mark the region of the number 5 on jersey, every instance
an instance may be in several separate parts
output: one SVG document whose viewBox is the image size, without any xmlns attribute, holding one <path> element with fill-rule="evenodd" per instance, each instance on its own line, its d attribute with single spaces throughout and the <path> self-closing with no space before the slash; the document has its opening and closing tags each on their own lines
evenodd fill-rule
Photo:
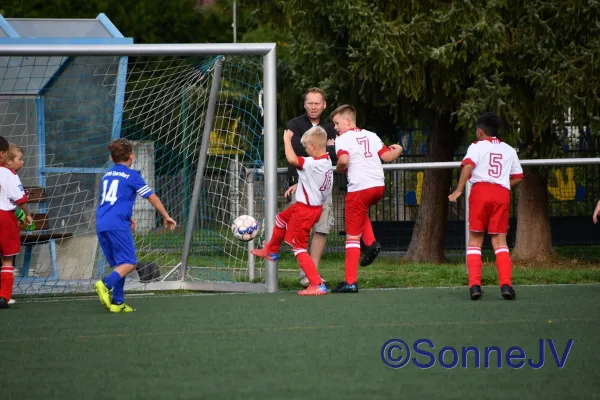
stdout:
<svg viewBox="0 0 600 400">
<path fill-rule="evenodd" d="M 501 176 L 502 172 L 502 154 L 495 153 L 491 153 L 490 152 L 489 157 L 490 155 L 489 164 L 491 168 L 488 170 L 488 174 L 492 177 L 494 178 L 498 178 Z"/>
<path fill-rule="evenodd" d="M 117 196 L 119 180 L 111 180 L 110 188 L 108 185 L 108 180 L 103 180 L 103 190 L 101 202 L 101 205 L 105 203 L 105 201 L 109 202 L 112 206 L 117 200 Z M 107 186 L 109 191 L 107 193 Z"/>
</svg>

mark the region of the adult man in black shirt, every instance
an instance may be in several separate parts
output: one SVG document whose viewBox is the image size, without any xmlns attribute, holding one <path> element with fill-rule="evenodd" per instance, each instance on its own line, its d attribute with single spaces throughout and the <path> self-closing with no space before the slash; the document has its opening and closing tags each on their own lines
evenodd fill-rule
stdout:
<svg viewBox="0 0 600 400">
<path fill-rule="evenodd" d="M 311 88 L 306 92 L 304 100 L 304 106 L 306 113 L 288 121 L 287 129 L 291 130 L 294 134 L 292 138 L 292 147 L 298 156 L 309 157 L 301 142 L 301 137 L 308 130 L 314 126 L 318 125 L 325 129 L 328 137 L 327 148 L 328 153 L 333 165 L 335 165 L 337 160 L 334 141 L 337 136 L 337 132 L 331 122 L 323 120 L 321 116 L 327 105 L 324 92 L 318 88 Z M 315 226 L 314 233 L 310 249 L 310 255 L 314 262 L 317 269 L 326 244 L 326 236 L 331 230 L 334 224 L 334 216 L 331 208 L 332 202 L 331 198 L 323 204 L 323 211 L 319 220 Z M 291 196 L 293 203 L 296 196 L 292 196 L 295 192 L 298 179 L 297 169 L 289 164 L 287 173 L 289 189 L 285 192 L 285 197 Z M 300 283 L 304 286 L 308 286 L 308 280 L 302 271 L 300 271 Z"/>
</svg>

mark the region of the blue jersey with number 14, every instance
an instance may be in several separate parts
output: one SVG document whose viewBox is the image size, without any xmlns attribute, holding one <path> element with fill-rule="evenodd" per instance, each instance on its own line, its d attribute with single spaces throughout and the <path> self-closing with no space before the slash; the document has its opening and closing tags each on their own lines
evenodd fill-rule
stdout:
<svg viewBox="0 0 600 400">
<path fill-rule="evenodd" d="M 137 171 L 133 170 L 122 164 L 117 164 L 103 176 L 100 189 L 101 195 L 96 213 L 96 231 L 98 232 L 130 229 L 130 221 L 132 216 L 134 203 L 138 194 L 145 199 L 154 193 Z"/>
</svg>

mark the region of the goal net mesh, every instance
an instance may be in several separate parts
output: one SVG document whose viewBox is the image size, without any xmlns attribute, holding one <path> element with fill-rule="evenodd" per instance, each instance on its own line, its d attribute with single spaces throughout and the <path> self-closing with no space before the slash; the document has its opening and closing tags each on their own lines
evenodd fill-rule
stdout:
<svg viewBox="0 0 600 400">
<path fill-rule="evenodd" d="M 0 57 L 0 135 L 23 148 L 25 165 L 18 174 L 29 197 L 36 224 L 28 229 L 21 224 L 21 252 L 15 259 L 15 294 L 81 292 L 92 291 L 94 281 L 111 271 L 98 244 L 95 229 L 95 210 L 101 194 L 100 182 L 103 175 L 111 166 L 107 144 L 114 138 L 127 138 L 133 143 L 135 157 L 131 169 L 138 170 L 179 225 L 175 231 L 165 231 L 161 217 L 147 200 L 137 197 L 133 217 L 137 225 L 133 233 L 139 265 L 127 281 L 126 289 L 134 289 L 149 281 L 182 279 L 178 273 L 191 204 L 216 61 L 220 57 L 129 57 L 107 56 L 37 57 Z M 208 154 L 193 232 L 186 280 L 236 282 L 264 279 L 264 271 L 258 264 L 254 274 L 249 274 L 249 244 L 236 240 L 231 233 L 230 224 L 239 215 L 251 213 L 263 225 L 263 180 L 255 171 L 262 166 L 263 143 L 262 98 L 262 58 L 258 56 L 227 56 L 224 60 L 210 133 Z M 262 242 L 262 232 L 254 242 Z"/>
</svg>

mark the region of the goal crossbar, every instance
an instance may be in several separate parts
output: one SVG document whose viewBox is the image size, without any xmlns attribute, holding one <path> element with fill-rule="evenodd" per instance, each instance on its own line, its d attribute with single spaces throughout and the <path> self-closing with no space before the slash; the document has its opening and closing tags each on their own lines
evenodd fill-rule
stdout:
<svg viewBox="0 0 600 400">
<path fill-rule="evenodd" d="M 63 45 L 0 45 L 0 56 L 80 56 L 84 55 L 93 56 L 103 55 L 124 56 L 144 56 L 177 55 L 186 56 L 193 55 L 197 56 L 210 55 L 266 55 L 275 50 L 275 43 L 242 43 L 238 44 L 224 43 L 220 44 L 128 44 L 106 45 L 75 44 Z"/>
</svg>

